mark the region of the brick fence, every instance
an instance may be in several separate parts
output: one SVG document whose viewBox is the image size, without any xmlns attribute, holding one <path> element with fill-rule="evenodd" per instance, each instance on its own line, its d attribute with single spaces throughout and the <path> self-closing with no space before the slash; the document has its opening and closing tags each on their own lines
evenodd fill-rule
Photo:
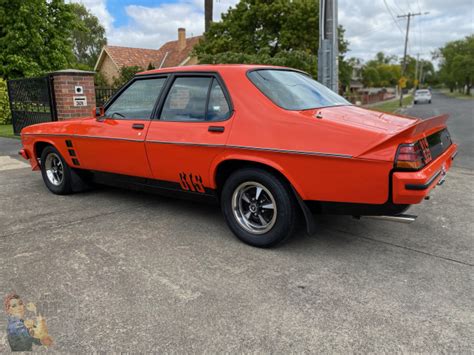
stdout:
<svg viewBox="0 0 474 355">
<path fill-rule="evenodd" d="M 86 117 L 90 116 L 92 111 L 96 106 L 96 102 L 94 82 L 94 72 L 69 69 L 51 73 L 52 79 L 52 83 L 54 90 L 54 95 L 57 118 L 59 120 L 64 120 L 81 117 Z"/>
</svg>

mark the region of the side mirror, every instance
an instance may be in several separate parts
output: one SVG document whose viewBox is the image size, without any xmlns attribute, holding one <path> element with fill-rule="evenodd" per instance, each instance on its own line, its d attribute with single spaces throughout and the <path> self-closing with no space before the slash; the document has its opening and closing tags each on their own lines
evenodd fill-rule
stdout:
<svg viewBox="0 0 474 355">
<path fill-rule="evenodd" d="M 105 111 L 103 107 L 102 106 L 100 107 L 96 107 L 94 111 L 93 112 L 93 116 L 97 118 L 103 117 L 105 113 Z"/>
</svg>

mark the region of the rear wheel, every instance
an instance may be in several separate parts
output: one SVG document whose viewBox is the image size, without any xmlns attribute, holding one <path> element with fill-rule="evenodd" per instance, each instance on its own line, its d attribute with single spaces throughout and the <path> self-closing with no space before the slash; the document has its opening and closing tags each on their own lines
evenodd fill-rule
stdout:
<svg viewBox="0 0 474 355">
<path fill-rule="evenodd" d="M 290 187 L 286 182 L 274 175 L 264 170 L 255 168 L 247 168 L 235 172 L 228 178 L 224 185 L 221 196 L 221 203 L 224 216 L 232 232 L 242 241 L 253 246 L 262 247 L 270 247 L 286 239 L 293 233 L 297 211 L 295 199 Z"/>
</svg>

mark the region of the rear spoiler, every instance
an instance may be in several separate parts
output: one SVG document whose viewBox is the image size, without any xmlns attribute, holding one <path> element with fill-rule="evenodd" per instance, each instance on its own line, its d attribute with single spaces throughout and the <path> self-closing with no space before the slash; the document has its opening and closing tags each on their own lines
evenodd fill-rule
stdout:
<svg viewBox="0 0 474 355">
<path fill-rule="evenodd" d="M 445 128 L 449 115 L 444 114 L 441 115 L 422 120 L 422 119 L 417 120 L 414 124 L 400 131 L 389 137 L 385 137 L 359 156 L 367 155 L 375 151 L 379 151 L 394 145 L 398 146 L 399 144 L 406 143 L 411 143 Z"/>
</svg>

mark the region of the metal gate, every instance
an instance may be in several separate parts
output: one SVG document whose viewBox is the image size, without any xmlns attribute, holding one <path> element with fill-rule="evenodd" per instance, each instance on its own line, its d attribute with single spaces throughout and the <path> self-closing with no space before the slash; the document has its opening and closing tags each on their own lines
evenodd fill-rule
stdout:
<svg viewBox="0 0 474 355">
<path fill-rule="evenodd" d="M 39 123 L 48 122 L 57 120 L 54 99 L 54 95 L 52 85 L 52 77 L 47 76 L 43 77 L 8 80 L 8 91 L 12 118 L 13 130 L 16 135 L 19 135 L 22 129 L 27 126 Z"/>
</svg>

